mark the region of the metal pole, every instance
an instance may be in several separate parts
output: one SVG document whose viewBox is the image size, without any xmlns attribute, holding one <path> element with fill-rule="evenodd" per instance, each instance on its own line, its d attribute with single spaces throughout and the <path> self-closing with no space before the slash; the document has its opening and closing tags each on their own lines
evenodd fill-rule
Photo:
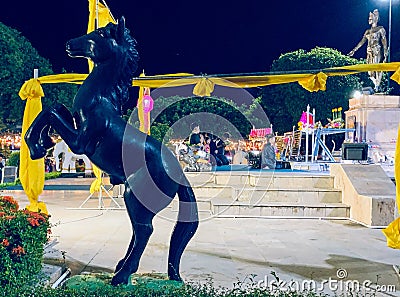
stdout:
<svg viewBox="0 0 400 297">
<path fill-rule="evenodd" d="M 99 27 L 99 0 L 96 0 L 96 12 L 95 16 L 96 14 L 95 25 L 95 29 L 98 29 Z"/>
<path fill-rule="evenodd" d="M 390 59 L 391 45 L 391 26 L 392 20 L 391 22 L 392 14 L 392 0 L 390 0 L 389 3 L 389 25 L 388 42 L 388 51 L 387 62 L 390 63 Z M 388 94 L 390 91 L 390 79 L 388 76 Z"/>
<path fill-rule="evenodd" d="M 317 158 L 318 154 L 317 153 L 314 157 L 315 140 L 315 108 L 313 108 L 313 121 L 312 126 L 313 124 L 312 133 L 312 150 L 311 152 L 312 160 L 310 161 L 314 162 L 314 158 L 316 162 Z"/>
<path fill-rule="evenodd" d="M 390 0 L 389 3 L 389 31 L 388 38 L 389 36 L 388 45 L 388 62 L 390 62 L 391 43 L 391 29 L 392 19 L 391 21 L 392 17 L 392 0 Z"/>
<path fill-rule="evenodd" d="M 310 107 L 311 106 L 307 105 L 306 118 L 306 148 L 305 157 L 305 161 L 308 162 L 308 149 L 309 131 L 310 127 L 309 118 Z"/>
</svg>

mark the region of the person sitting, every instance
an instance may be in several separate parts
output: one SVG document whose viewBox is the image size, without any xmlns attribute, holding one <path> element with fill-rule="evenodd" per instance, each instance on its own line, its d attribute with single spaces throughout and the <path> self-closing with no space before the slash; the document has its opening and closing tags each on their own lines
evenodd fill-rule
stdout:
<svg viewBox="0 0 400 297">
<path fill-rule="evenodd" d="M 200 148 L 202 145 L 202 136 L 200 133 L 200 128 L 198 124 L 192 124 L 192 132 L 190 136 L 189 143 L 190 146 L 194 146 Z"/>
<path fill-rule="evenodd" d="M 275 169 L 276 167 L 275 143 L 275 137 L 272 133 L 266 136 L 267 140 L 263 147 L 261 155 L 261 169 Z"/>
</svg>

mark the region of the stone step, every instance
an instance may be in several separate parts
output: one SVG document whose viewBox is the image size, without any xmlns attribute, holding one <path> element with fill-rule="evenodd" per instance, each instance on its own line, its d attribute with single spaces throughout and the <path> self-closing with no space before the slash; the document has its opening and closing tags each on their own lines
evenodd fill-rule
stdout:
<svg viewBox="0 0 400 297">
<path fill-rule="evenodd" d="M 348 218 L 350 215 L 350 207 L 341 203 L 312 203 L 308 204 L 304 203 L 270 202 L 266 203 L 245 201 L 233 201 L 227 198 L 217 198 L 197 197 L 198 208 L 199 212 L 206 212 L 216 217 L 296 217 L 319 218 Z M 171 205 L 171 211 L 178 212 L 178 200 L 176 198 Z"/>
<path fill-rule="evenodd" d="M 215 184 L 215 174 L 212 172 L 186 172 L 185 174 L 192 186 L 199 186 L 211 184 Z"/>
<path fill-rule="evenodd" d="M 196 197 L 202 197 L 210 200 L 215 199 L 227 198 L 231 201 L 258 201 L 263 203 L 272 202 L 297 203 L 304 203 L 308 204 L 313 203 L 338 203 L 342 202 L 342 195 L 340 190 L 336 189 L 294 189 L 290 188 L 286 189 L 278 189 L 270 187 L 247 187 L 241 188 L 207 185 L 206 186 L 196 187 L 192 187 Z"/>
<path fill-rule="evenodd" d="M 249 203 L 240 203 L 236 202 L 233 204 L 214 204 L 212 210 L 214 215 L 218 217 L 288 217 L 299 218 L 297 217 L 316 218 L 348 218 L 350 215 L 350 207 L 340 203 L 315 204 L 307 205 L 280 203 L 266 203 L 254 205 L 249 205 Z"/>
<path fill-rule="evenodd" d="M 254 202 L 261 203 L 267 203 L 271 202 L 308 204 L 319 203 L 342 203 L 342 198 L 341 191 L 336 189 L 290 189 L 292 188 L 285 189 L 263 188 L 259 187 L 255 188 L 247 187 L 242 189 L 234 188 L 234 193 L 233 200 Z"/>
<path fill-rule="evenodd" d="M 228 186 L 208 185 L 204 185 L 206 186 L 194 186 L 193 189 L 194 193 L 196 197 L 207 197 L 211 198 L 215 197 L 222 198 L 229 198 L 233 200 L 235 196 L 235 192 L 233 187 Z"/>
<path fill-rule="evenodd" d="M 249 185 L 255 187 L 266 186 L 278 189 L 334 189 L 334 178 L 330 176 L 295 176 L 297 177 L 289 176 L 271 176 L 273 177 L 265 176 L 259 176 L 249 175 Z"/>
<path fill-rule="evenodd" d="M 236 187 L 247 186 L 251 186 L 255 187 L 260 186 L 268 186 L 279 189 L 281 188 L 285 189 L 289 188 L 298 189 L 323 188 L 330 189 L 334 188 L 334 177 L 327 175 L 299 175 L 295 176 L 291 175 L 284 175 L 271 172 L 255 174 L 236 174 L 235 172 L 227 173 L 199 172 L 201 173 L 194 173 L 186 174 L 189 180 L 194 187 L 199 186 L 208 186 L 213 184 L 221 186 L 232 186 Z"/>
<path fill-rule="evenodd" d="M 213 207 L 212 200 L 208 198 L 198 198 L 198 196 L 196 200 L 198 209 L 199 212 L 205 212 L 212 213 L 213 211 Z M 179 201 L 177 197 L 175 197 L 169 207 L 170 207 L 172 211 L 177 212 L 179 209 Z M 227 203 L 227 199 L 225 199 L 224 198 L 223 203 Z"/>
</svg>

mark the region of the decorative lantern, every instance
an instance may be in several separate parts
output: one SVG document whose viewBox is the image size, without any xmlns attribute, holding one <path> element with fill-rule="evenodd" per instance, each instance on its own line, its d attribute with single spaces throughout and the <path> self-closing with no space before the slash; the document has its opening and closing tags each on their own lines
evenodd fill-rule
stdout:
<svg viewBox="0 0 400 297">
<path fill-rule="evenodd" d="M 150 95 L 150 90 L 149 88 L 145 88 L 144 90 L 143 103 L 143 107 L 144 113 L 148 113 L 152 110 L 154 105 L 154 101 Z"/>
</svg>

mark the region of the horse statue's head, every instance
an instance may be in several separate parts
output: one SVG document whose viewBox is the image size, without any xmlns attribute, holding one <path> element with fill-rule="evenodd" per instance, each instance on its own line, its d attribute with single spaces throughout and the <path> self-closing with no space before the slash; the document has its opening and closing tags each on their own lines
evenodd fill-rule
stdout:
<svg viewBox="0 0 400 297">
<path fill-rule="evenodd" d="M 107 26 L 99 28 L 90 33 L 71 40 L 67 42 L 66 50 L 70 57 L 83 57 L 92 60 L 95 64 L 91 75 L 96 75 L 100 81 L 98 83 L 102 84 L 111 77 L 115 78 L 112 82 L 113 88 L 108 89 L 112 92 L 108 96 L 118 110 L 121 110 L 121 105 L 129 99 L 128 91 L 128 87 L 131 86 L 133 77 L 138 65 L 139 56 L 136 47 L 136 41 L 130 36 L 130 32 L 125 26 L 125 20 L 122 16 L 117 25 L 110 22 Z"/>
<path fill-rule="evenodd" d="M 110 22 L 107 26 L 99 28 L 90 33 L 71 40 L 67 42 L 66 49 L 69 56 L 74 57 L 83 57 L 92 60 L 96 66 L 112 63 L 116 67 L 122 67 L 119 70 L 129 76 L 129 80 L 133 79 L 133 74 L 137 68 L 137 63 L 139 59 L 138 53 L 136 49 L 136 40 L 131 37 L 129 31 L 125 26 L 125 20 L 122 16 L 117 25 Z M 117 63 L 122 65 L 115 64 Z"/>
</svg>

